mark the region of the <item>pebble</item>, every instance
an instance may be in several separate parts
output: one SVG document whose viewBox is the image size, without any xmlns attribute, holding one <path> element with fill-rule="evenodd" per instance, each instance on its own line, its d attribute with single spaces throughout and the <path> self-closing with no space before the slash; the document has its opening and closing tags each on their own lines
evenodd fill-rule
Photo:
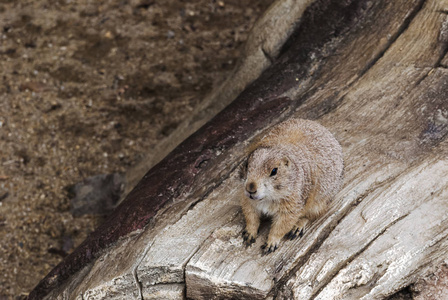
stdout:
<svg viewBox="0 0 448 300">
<path fill-rule="evenodd" d="M 112 33 L 109 31 L 107 31 L 104 36 L 104 37 L 108 39 L 112 39 L 113 37 Z"/>
<path fill-rule="evenodd" d="M 174 38 L 175 37 L 175 33 L 173 31 L 169 30 L 167 33 L 167 38 Z"/>
</svg>

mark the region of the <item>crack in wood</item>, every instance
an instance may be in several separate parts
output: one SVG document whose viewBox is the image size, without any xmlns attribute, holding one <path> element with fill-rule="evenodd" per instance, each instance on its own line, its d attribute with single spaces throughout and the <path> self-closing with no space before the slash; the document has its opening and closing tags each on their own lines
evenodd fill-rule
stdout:
<svg viewBox="0 0 448 300">
<path fill-rule="evenodd" d="M 186 277 L 186 268 L 189 263 L 194 256 L 200 251 L 203 245 L 207 243 L 210 238 L 216 233 L 216 231 L 220 229 L 221 228 L 216 228 L 198 245 L 196 250 L 192 252 L 192 253 L 188 259 L 183 267 L 183 275 L 185 286 L 184 294 L 186 300 L 191 298 L 186 297 L 188 287 Z M 227 222 L 225 222 L 223 227 L 227 226 L 233 222 L 234 222 L 234 218 L 232 218 Z"/>
<path fill-rule="evenodd" d="M 430 270 L 430 268 L 434 266 L 434 262 L 432 260 L 428 260 L 419 265 L 419 268 L 415 268 L 413 271 L 408 274 L 408 277 L 412 277 L 419 276 L 420 278 L 428 275 L 428 269 Z M 446 231 L 446 234 L 441 236 L 440 238 L 436 240 L 436 242 L 429 246 L 433 247 L 448 238 L 448 231 Z M 406 286 L 402 287 L 397 287 L 397 289 L 392 293 L 395 293 L 408 289 L 416 283 L 411 283 Z M 393 295 L 386 299 L 391 300 L 396 298 L 392 298 Z M 427 271 L 424 273 L 421 272 L 422 269 L 426 269 Z M 378 279 L 378 280 L 382 277 L 376 279 Z"/>
<path fill-rule="evenodd" d="M 274 58 L 265 50 L 263 46 L 260 47 L 260 48 L 263 54 L 269 61 L 271 65 L 274 63 L 275 59 L 276 58 Z"/>
<path fill-rule="evenodd" d="M 138 294 L 140 299 L 142 300 L 144 299 L 143 296 L 142 288 L 142 284 L 139 280 L 138 277 L 137 268 L 139 267 L 135 266 L 132 271 L 133 278 L 138 290 Z"/>
<path fill-rule="evenodd" d="M 329 226 L 329 228 L 324 229 L 319 236 L 315 240 L 314 244 L 311 246 L 309 251 L 302 257 L 298 261 L 295 267 L 288 271 L 282 278 L 275 280 L 278 284 L 273 287 L 275 288 L 271 292 L 273 299 L 277 299 L 281 287 L 286 286 L 285 284 L 288 280 L 294 276 L 294 275 L 300 268 L 311 256 L 314 253 L 319 249 L 325 239 L 330 235 L 332 231 L 336 226 L 337 224 L 332 225 L 334 226 Z"/>
<path fill-rule="evenodd" d="M 431 68 L 429 71 L 424 74 L 423 75 L 422 77 L 417 80 L 413 87 L 414 88 L 418 87 L 428 76 L 434 72 L 434 68 Z"/>
<path fill-rule="evenodd" d="M 152 241 L 146 248 L 143 252 L 143 253 L 138 260 L 138 261 L 133 268 L 132 272 L 135 283 L 137 286 L 140 298 L 143 300 L 143 285 L 141 281 L 139 280 L 138 275 L 138 268 L 142 262 L 153 245 L 154 244 L 154 240 L 152 240 Z"/>
<path fill-rule="evenodd" d="M 359 76 L 357 80 L 359 80 L 378 62 L 390 48 L 395 42 L 409 27 L 412 21 L 416 16 L 422 9 L 424 5 L 427 0 L 420 0 L 420 2 L 416 5 L 407 18 L 404 19 L 401 25 L 395 34 L 391 38 L 386 45 L 386 47 L 373 58 L 372 61 L 367 64 L 365 68 L 360 71 Z"/>
<path fill-rule="evenodd" d="M 390 223 L 385 227 L 370 241 L 363 247 L 345 260 L 339 263 L 337 268 L 336 268 L 323 279 L 327 279 L 326 280 L 319 282 L 319 288 L 311 295 L 310 300 L 314 300 L 322 291 L 325 287 L 343 267 L 349 264 L 357 258 L 361 254 L 365 251 L 382 235 L 390 228 L 397 223 L 409 215 L 409 213 L 407 213 L 401 216 Z"/>
<path fill-rule="evenodd" d="M 445 56 L 448 52 L 448 43 L 444 43 L 444 47 L 441 52 L 441 53 L 431 69 L 427 72 L 420 78 L 419 78 L 413 86 L 413 88 L 416 88 L 417 87 L 438 68 L 447 68 L 441 64 Z"/>
<path fill-rule="evenodd" d="M 300 268 L 311 256 L 314 253 L 319 249 L 325 239 L 329 236 L 336 225 L 336 224 L 330 228 L 325 229 L 327 230 L 322 230 L 321 234 L 318 237 L 315 242 L 310 248 L 310 249 L 303 257 L 299 259 L 296 266 L 289 271 L 281 278 L 276 280 L 276 284 L 273 290 L 269 293 L 273 295 L 273 299 L 278 299 L 280 290 L 284 286 L 286 286 L 286 282 L 293 277 Z"/>
<path fill-rule="evenodd" d="M 447 57 L 448 53 L 448 42 L 445 42 L 445 46 L 443 50 L 441 55 L 440 55 L 439 59 L 435 65 L 435 67 L 446 68 L 447 68 L 447 66 L 442 64 L 442 62 L 444 59 L 446 55 Z"/>
</svg>

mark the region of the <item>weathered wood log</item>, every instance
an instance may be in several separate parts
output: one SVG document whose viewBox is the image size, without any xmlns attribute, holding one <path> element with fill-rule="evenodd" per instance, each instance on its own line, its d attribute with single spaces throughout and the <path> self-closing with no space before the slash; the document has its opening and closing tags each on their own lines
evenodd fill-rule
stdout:
<svg viewBox="0 0 448 300">
<path fill-rule="evenodd" d="M 130 298 L 157 299 L 224 299 L 381 299 L 389 296 L 427 273 L 427 269 L 444 261 L 448 247 L 448 104 L 448 35 L 448 0 L 346 1 L 317 0 L 308 7 L 292 34 L 270 66 L 225 109 L 171 152 L 166 158 L 150 170 L 109 219 L 72 254 L 43 280 L 30 295 L 29 299 L 126 299 Z M 245 145 L 263 129 L 292 116 L 315 119 L 331 130 L 343 146 L 345 162 L 344 187 L 333 202 L 328 213 L 309 227 L 301 239 L 284 242 L 276 252 L 266 256 L 261 255 L 260 247 L 266 236 L 269 225 L 263 226 L 258 241 L 247 250 L 243 245 L 241 235 L 244 224 L 239 206 L 242 184 L 236 169 L 243 159 Z"/>
</svg>

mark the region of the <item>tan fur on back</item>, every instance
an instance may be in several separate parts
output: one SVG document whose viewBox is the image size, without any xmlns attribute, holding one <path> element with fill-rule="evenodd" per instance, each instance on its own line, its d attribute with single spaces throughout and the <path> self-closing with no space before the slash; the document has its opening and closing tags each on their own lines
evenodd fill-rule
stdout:
<svg viewBox="0 0 448 300">
<path fill-rule="evenodd" d="M 281 238 L 289 232 L 301 230 L 308 222 L 313 220 L 325 212 L 329 202 L 340 189 L 342 182 L 343 164 L 342 149 L 339 143 L 327 129 L 314 121 L 298 119 L 291 119 L 273 127 L 273 128 L 262 134 L 248 148 L 248 161 L 244 192 L 241 202 L 246 221 L 246 239 L 254 241 L 259 224 L 260 214 L 267 214 L 273 219 L 267 245 L 270 252 L 276 249 Z M 277 173 L 272 176 L 274 168 Z"/>
</svg>

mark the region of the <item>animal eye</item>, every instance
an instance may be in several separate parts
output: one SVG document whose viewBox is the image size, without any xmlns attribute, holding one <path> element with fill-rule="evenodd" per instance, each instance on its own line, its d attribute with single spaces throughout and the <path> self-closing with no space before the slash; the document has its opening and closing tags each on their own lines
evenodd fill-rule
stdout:
<svg viewBox="0 0 448 300">
<path fill-rule="evenodd" d="M 277 173 L 277 168 L 273 168 L 275 169 L 272 169 L 270 176 L 275 176 Z"/>
</svg>

